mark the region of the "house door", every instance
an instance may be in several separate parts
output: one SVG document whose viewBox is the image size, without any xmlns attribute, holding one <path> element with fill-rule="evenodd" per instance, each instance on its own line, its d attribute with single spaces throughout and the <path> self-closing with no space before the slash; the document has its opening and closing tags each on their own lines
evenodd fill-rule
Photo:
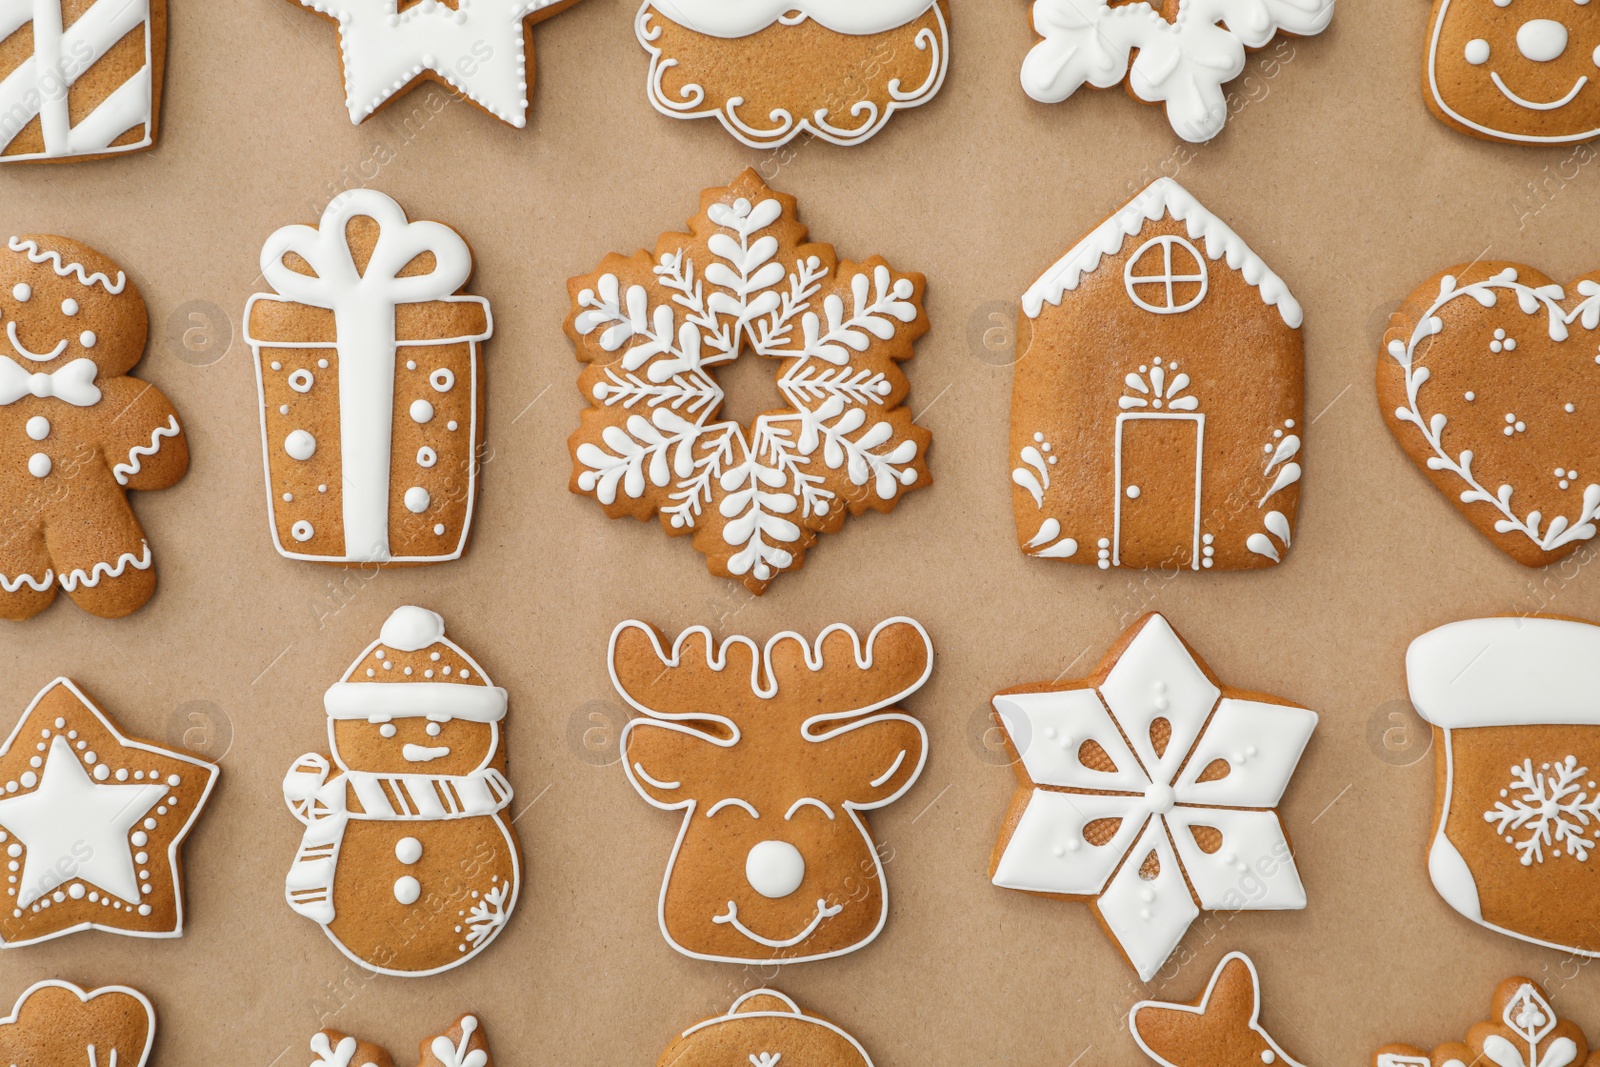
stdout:
<svg viewBox="0 0 1600 1067">
<path fill-rule="evenodd" d="M 1115 504 L 1113 565 L 1122 566 L 1200 569 L 1201 516 L 1200 512 L 1204 414 L 1153 413 L 1124 413 L 1117 416 L 1115 451 Z"/>
</svg>

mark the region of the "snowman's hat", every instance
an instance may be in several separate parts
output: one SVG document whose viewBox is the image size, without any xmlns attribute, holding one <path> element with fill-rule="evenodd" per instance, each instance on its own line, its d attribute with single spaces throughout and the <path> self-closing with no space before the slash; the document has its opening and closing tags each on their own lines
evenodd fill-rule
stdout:
<svg viewBox="0 0 1600 1067">
<path fill-rule="evenodd" d="M 507 691 L 492 684 L 474 659 L 444 635 L 444 621 L 438 613 L 419 607 L 407 606 L 396 609 L 381 628 L 379 639 L 367 648 L 341 679 L 325 692 L 324 703 L 329 719 L 381 720 L 404 717 L 453 718 L 485 723 L 496 722 L 506 715 Z M 358 671 L 379 648 L 400 653 L 417 653 L 433 650 L 435 660 L 445 649 L 470 664 L 470 668 L 453 675 L 446 666 L 437 677 L 393 672 L 379 681 L 369 667 L 366 679 L 357 678 Z"/>
</svg>

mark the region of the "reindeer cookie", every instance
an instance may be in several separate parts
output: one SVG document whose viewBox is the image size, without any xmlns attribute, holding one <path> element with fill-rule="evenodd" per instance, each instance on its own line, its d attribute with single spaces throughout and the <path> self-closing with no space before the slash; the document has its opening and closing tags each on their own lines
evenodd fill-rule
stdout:
<svg viewBox="0 0 1600 1067">
<path fill-rule="evenodd" d="M 802 1011 L 790 998 L 777 990 L 762 988 L 745 993 L 735 1001 L 726 1014 L 697 1023 L 672 1042 L 659 1058 L 657 1067 L 779 1067 L 784 1064 L 836 1067 L 873 1067 L 870 1058 L 856 1039 L 828 1020 Z"/>
<path fill-rule="evenodd" d="M 1260 1025 L 1260 983 L 1252 960 L 1242 953 L 1232 952 L 1222 959 L 1200 999 L 1187 1003 L 1171 1003 L 1149 1000 L 1136 1003 L 1129 1013 L 1129 1031 L 1148 1057 L 1166 1067 L 1300 1067 Z"/>
<path fill-rule="evenodd" d="M 125 986 L 108 986 L 86 991 L 66 981 L 50 980 L 35 983 L 20 995 L 10 1016 L 0 1020 L 0 1062 L 20 1067 L 145 1067 L 155 1034 L 155 1013 L 147 997 Z"/>
<path fill-rule="evenodd" d="M 57 236 L 12 236 L 0 254 L 0 324 L 7 341 L 0 349 L 0 498 L 9 517 L 0 540 L 0 618 L 25 619 L 51 604 L 59 586 L 81 609 L 101 617 L 124 617 L 141 607 L 152 595 L 156 580 L 151 549 L 125 495 L 127 489 L 162 489 L 173 485 L 188 468 L 188 446 L 174 407 L 158 389 L 127 374 L 143 355 L 148 328 L 146 308 L 136 286 L 110 259 L 75 241 Z"/>
<path fill-rule="evenodd" d="M 420 1042 L 418 1067 L 493 1067 L 485 1032 L 475 1015 L 464 1014 L 443 1034 L 424 1039 Z M 315 1058 L 309 1067 L 395 1067 L 390 1053 L 381 1047 L 331 1029 L 323 1029 L 311 1037 L 310 1050 Z"/>
<path fill-rule="evenodd" d="M 1592 1054 L 1585 1035 L 1576 1024 L 1559 1018 L 1541 987 L 1524 977 L 1512 977 L 1499 984 L 1492 998 L 1490 1019 L 1471 1026 L 1464 1042 L 1452 1042 L 1434 1048 L 1431 1054 L 1408 1044 L 1389 1044 L 1373 1054 L 1373 1067 L 1463 1067 L 1468 1064 L 1501 1067 L 1595 1067 L 1600 1064 L 1600 1053 Z"/>
<path fill-rule="evenodd" d="M 641 622 L 624 622 L 612 634 L 609 657 L 613 684 L 640 716 L 627 723 L 620 741 L 628 781 L 655 807 L 684 813 L 659 898 L 659 922 L 669 945 L 689 956 L 716 961 L 790 963 L 833 957 L 860 948 L 879 934 L 888 914 L 884 874 L 864 813 L 897 800 L 919 777 L 926 755 L 926 732 L 918 720 L 892 706 L 921 687 L 932 670 L 932 643 L 920 623 L 898 617 L 881 623 L 864 639 L 842 623 L 827 628 L 812 643 L 792 632 L 779 633 L 762 646 L 740 635 L 716 643 L 705 626 L 685 630 L 667 651 L 657 630 Z"/>
</svg>

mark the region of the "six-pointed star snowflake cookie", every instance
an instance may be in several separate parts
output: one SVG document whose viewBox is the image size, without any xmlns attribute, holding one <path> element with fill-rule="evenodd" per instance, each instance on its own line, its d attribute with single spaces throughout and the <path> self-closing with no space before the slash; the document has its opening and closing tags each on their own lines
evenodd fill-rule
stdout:
<svg viewBox="0 0 1600 1067">
<path fill-rule="evenodd" d="M 180 846 L 215 784 L 218 767 L 151 741 L 128 738 L 68 679 L 57 678 L 35 697 L 0 751 L 0 849 L 6 853 L 6 894 L 0 908 L 0 946 L 11 948 L 90 928 L 145 937 L 172 937 L 181 934 L 183 917 Z"/>
<path fill-rule="evenodd" d="M 596 497 L 610 517 L 658 515 L 669 535 L 691 534 L 713 573 L 737 578 L 759 595 L 779 572 L 800 568 L 806 550 L 820 534 L 839 530 L 847 512 L 890 511 L 905 492 L 932 484 L 925 461 L 930 435 L 903 405 L 910 387 L 898 365 L 929 326 L 922 304 L 924 276 L 894 271 L 880 256 L 858 264 L 838 259 L 831 245 L 808 243 L 792 197 L 773 192 L 749 169 L 730 186 L 705 190 L 690 233 L 666 233 L 652 253 L 607 256 L 597 272 L 568 281 L 573 304 L 565 328 L 586 367 L 578 383 L 589 404 L 569 442 L 574 457 L 571 491 Z M 749 427 L 719 418 L 725 397 L 714 372 L 747 350 L 771 363 L 785 407 L 759 415 Z"/>
<path fill-rule="evenodd" d="M 568 9 L 578 0 L 294 0 L 338 23 L 347 105 L 352 122 L 358 125 L 393 98 L 424 80 L 432 80 L 464 95 L 470 102 L 518 129 L 525 126 L 531 80 L 532 24 Z"/>
<path fill-rule="evenodd" d="M 1222 686 L 1161 615 L 1152 613 L 1133 624 L 1087 679 L 1025 686 L 1003 691 L 992 700 L 1020 781 L 991 860 L 990 875 L 997 886 L 1087 901 L 1144 981 L 1153 977 L 1202 910 L 1283 910 L 1304 908 L 1306 897 L 1276 807 L 1317 722 L 1316 713 L 1275 698 Z"/>
</svg>

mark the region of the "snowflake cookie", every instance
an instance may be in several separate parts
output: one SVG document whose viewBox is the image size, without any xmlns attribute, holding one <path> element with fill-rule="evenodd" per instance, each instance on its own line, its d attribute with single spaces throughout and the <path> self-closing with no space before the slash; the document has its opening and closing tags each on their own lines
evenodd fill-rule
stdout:
<svg viewBox="0 0 1600 1067">
<path fill-rule="evenodd" d="M 1113 0 L 1034 0 L 1033 27 L 1042 39 L 1031 50 L 1022 67 L 1022 84 L 1029 97 L 1047 104 L 1065 100 L 1086 83 L 1100 90 L 1124 83 L 1135 100 L 1164 104 L 1171 129 L 1187 142 L 1205 142 L 1220 132 L 1231 110 L 1222 86 L 1242 74 L 1247 50 L 1265 47 L 1278 32 L 1298 36 L 1318 34 L 1332 21 L 1335 0 L 1163 0 L 1158 6 L 1147 2 L 1118 3 Z"/>
<path fill-rule="evenodd" d="M 1592 1055 L 1585 1035 L 1577 1024 L 1559 1018 L 1541 987 L 1526 977 L 1511 977 L 1500 983 L 1492 996 L 1489 1019 L 1471 1026 L 1464 1042 L 1453 1042 L 1435 1047 L 1430 1053 L 1409 1044 L 1390 1044 L 1376 1051 L 1372 1059 L 1372 1067 L 1465 1067 L 1470 1064 L 1509 1067 L 1600 1067 L 1600 1053 Z"/>
<path fill-rule="evenodd" d="M 799 568 L 816 537 L 839 530 L 848 512 L 890 511 L 905 492 L 932 484 L 925 460 L 930 437 L 904 405 L 910 385 L 898 366 L 929 326 L 922 304 L 924 276 L 894 271 L 878 256 L 859 264 L 838 260 L 831 245 L 807 243 L 794 198 L 771 190 L 748 169 L 731 186 L 706 190 L 689 233 L 665 233 L 653 253 L 608 256 L 595 273 L 568 281 L 573 305 L 565 326 L 585 367 L 578 384 L 589 404 L 569 442 L 573 457 L 572 492 L 593 496 L 611 517 L 658 518 L 669 535 L 691 535 L 713 573 L 736 578 L 758 596 L 780 572 Z M 719 419 L 724 399 L 715 369 L 740 357 L 747 350 L 771 363 L 785 407 L 759 415 L 749 427 Z"/>
<path fill-rule="evenodd" d="M 693 1025 L 672 1042 L 659 1058 L 657 1067 L 782 1067 L 787 1064 L 838 1067 L 872 1067 L 872 1062 L 856 1038 L 828 1020 L 801 1010 L 791 998 L 776 990 L 762 987 L 739 996 L 726 1013 Z"/>
<path fill-rule="evenodd" d="M 1259 980 L 1253 960 L 1241 952 L 1231 952 L 1220 961 L 1203 994 L 1196 1001 L 1177 1003 L 1149 1000 L 1136 1003 L 1129 1013 L 1129 1030 L 1143 1052 L 1162 1067 L 1300 1067 L 1265 1030 L 1260 1023 L 1261 997 Z"/>
<path fill-rule="evenodd" d="M 1412 704 L 1434 730 L 1439 785 L 1428 867 L 1435 888 L 1454 909 L 1483 926 L 1520 939 L 1587 956 L 1600 956 L 1600 935 L 1593 922 L 1594 903 L 1600 896 L 1600 701 L 1600 626 L 1575 619 L 1522 616 L 1463 620 L 1433 629 L 1411 642 L 1405 663 Z"/>
<path fill-rule="evenodd" d="M 1600 271 L 1590 272 L 1565 288 L 1534 268 L 1518 263 L 1481 261 L 1452 267 L 1423 283 L 1391 317 L 1377 371 L 1378 396 L 1389 429 L 1416 465 L 1495 546 L 1525 566 L 1542 566 L 1562 559 L 1595 537 L 1600 509 L 1600 354 Z"/>
<path fill-rule="evenodd" d="M 209 796 L 220 769 L 214 765 L 158 743 L 128 737 L 67 678 L 57 678 L 35 697 L 0 750 L 0 843 L 10 860 L 0 911 L 0 947 L 12 948 L 88 929 L 152 938 L 180 936 L 183 926 L 181 846 Z"/>
<path fill-rule="evenodd" d="M 86 991 L 64 980 L 39 981 L 22 993 L 9 1016 L 0 1020 L 0 1063 L 34 1067 L 145 1067 L 154 1040 L 156 1024 L 153 1006 L 142 993 L 124 986 L 106 986 Z"/>
<path fill-rule="evenodd" d="M 418 1067 L 493 1067 L 485 1031 L 475 1014 L 463 1014 L 442 1034 L 425 1038 L 420 1042 Z M 394 1067 L 393 1058 L 386 1049 L 332 1029 L 322 1029 L 311 1037 L 309 1047 L 313 1057 L 310 1067 Z"/>
<path fill-rule="evenodd" d="M 994 885 L 1088 903 L 1144 981 L 1153 978 L 1202 910 L 1283 910 L 1303 908 L 1307 900 L 1287 837 L 1275 810 L 1318 721 L 1316 713 L 1275 698 L 1222 686 L 1161 615 L 1152 613 L 1130 626 L 1088 679 L 1005 689 L 992 700 L 1019 781 L 989 866 Z"/>
</svg>

